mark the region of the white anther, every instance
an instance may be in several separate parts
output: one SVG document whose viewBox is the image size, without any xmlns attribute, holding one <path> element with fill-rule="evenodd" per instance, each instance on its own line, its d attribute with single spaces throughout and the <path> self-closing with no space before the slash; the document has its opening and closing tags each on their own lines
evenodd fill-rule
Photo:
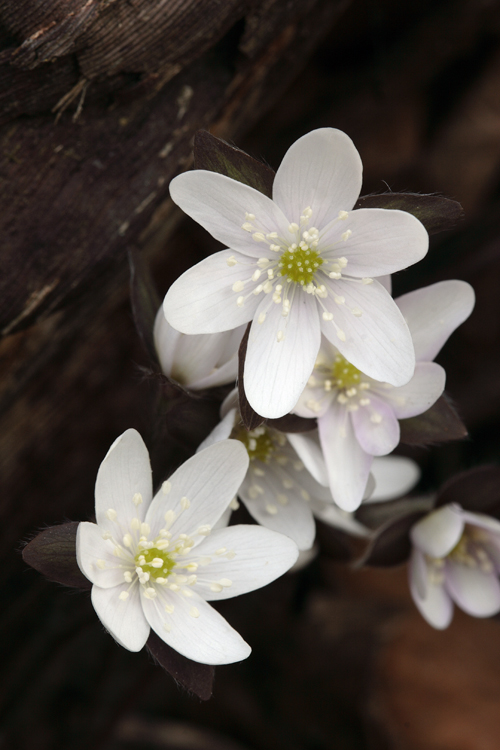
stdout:
<svg viewBox="0 0 500 750">
<path fill-rule="evenodd" d="M 153 567 L 158 569 L 162 567 L 164 563 L 165 562 L 161 559 L 163 558 L 154 558 L 149 564 Z"/>
<path fill-rule="evenodd" d="M 332 279 L 340 279 L 341 277 L 341 273 L 336 271 L 332 271 L 327 275 Z"/>
<path fill-rule="evenodd" d="M 282 315 L 283 317 L 287 317 L 290 311 L 291 305 L 291 303 L 289 299 L 285 299 L 283 302 Z"/>
<path fill-rule="evenodd" d="M 150 527 L 148 523 L 142 522 L 140 528 L 140 532 L 142 537 L 143 536 L 148 537 L 150 533 Z"/>
<path fill-rule="evenodd" d="M 227 265 L 230 267 L 232 267 L 237 264 L 237 261 L 235 257 L 234 256 L 230 256 L 226 261 Z"/>
<path fill-rule="evenodd" d="M 135 493 L 133 496 L 132 500 L 135 506 L 137 507 L 143 503 L 143 498 L 141 494 L 142 493 Z"/>
<path fill-rule="evenodd" d="M 342 241 L 346 241 L 351 237 L 352 233 L 353 232 L 349 229 L 341 235 L 341 239 Z"/>
<path fill-rule="evenodd" d="M 368 406 L 370 403 L 371 402 L 369 398 L 361 398 L 359 402 L 361 406 Z"/>
<path fill-rule="evenodd" d="M 170 604 L 166 604 L 164 605 L 164 609 L 168 614 L 172 614 L 174 610 L 174 605 Z"/>
<path fill-rule="evenodd" d="M 352 314 L 356 316 L 357 317 L 361 317 L 363 313 L 361 309 L 357 307 L 355 307 L 351 309 Z"/>
<path fill-rule="evenodd" d="M 106 513 L 106 517 L 111 521 L 115 521 L 117 517 L 117 514 L 116 510 L 112 509 L 108 509 Z"/>
<path fill-rule="evenodd" d="M 276 497 L 277 500 L 280 505 L 285 506 L 288 504 L 289 500 L 286 494 L 280 493 L 278 493 Z"/>
<path fill-rule="evenodd" d="M 210 589 L 212 592 L 219 593 L 223 590 L 223 586 L 218 583 L 213 583 L 210 585 Z"/>
<path fill-rule="evenodd" d="M 294 485 L 293 481 L 287 478 L 283 479 L 282 483 L 285 489 L 292 489 Z"/>
<path fill-rule="evenodd" d="M 132 537 L 130 533 L 128 533 L 123 536 L 123 542 L 124 546 L 128 547 L 132 547 L 133 541 Z"/>
<path fill-rule="evenodd" d="M 195 607 L 192 607 L 189 612 L 190 616 L 191 616 L 194 618 L 198 618 L 200 613 L 199 614 L 199 610 Z"/>
<path fill-rule="evenodd" d="M 327 298 L 328 296 L 328 292 L 325 286 L 321 285 L 316 288 L 315 292 L 318 297 L 323 298 Z"/>
<path fill-rule="evenodd" d="M 262 269 L 266 268 L 269 265 L 270 261 L 266 258 L 259 258 L 258 263 L 257 261 L 257 266 Z"/>
<path fill-rule="evenodd" d="M 354 412 L 358 410 L 359 408 L 360 407 L 356 404 L 348 404 L 347 409 L 347 411 L 352 412 Z"/>
<path fill-rule="evenodd" d="M 171 486 L 172 488 L 171 482 L 167 480 L 162 483 L 162 493 L 166 495 L 171 491 Z"/>
<path fill-rule="evenodd" d="M 380 424 L 382 421 L 382 417 L 379 413 L 375 412 L 370 416 L 370 421 L 375 424 Z"/>
<path fill-rule="evenodd" d="M 248 443 L 248 447 L 251 452 L 255 451 L 257 447 L 257 442 L 255 438 L 250 438 Z"/>
<path fill-rule="evenodd" d="M 126 591 L 122 591 L 119 595 L 119 597 L 118 598 L 123 601 L 124 601 L 129 597 L 129 593 Z"/>
<path fill-rule="evenodd" d="M 105 560 L 101 559 L 98 559 L 96 562 L 97 567 L 102 570 L 106 568 L 106 564 Z"/>
<path fill-rule="evenodd" d="M 173 510 L 168 510 L 164 515 L 164 519 L 167 525 L 167 528 L 173 523 L 176 518 L 176 515 Z"/>
<path fill-rule="evenodd" d="M 223 587 L 228 588 L 232 586 L 232 582 L 231 580 L 226 578 L 223 578 L 218 581 L 218 583 Z"/>
<path fill-rule="evenodd" d="M 242 307 L 244 303 L 245 299 L 243 296 L 239 296 L 237 299 L 236 303 L 238 307 Z"/>
<path fill-rule="evenodd" d="M 266 511 L 271 515 L 276 515 L 278 512 L 278 508 L 274 505 L 270 504 L 266 506 Z"/>
<path fill-rule="evenodd" d="M 348 214 L 349 215 L 347 211 L 342 210 L 340 211 L 339 212 L 338 217 L 340 220 L 344 220 L 348 218 Z"/>
<path fill-rule="evenodd" d="M 296 233 L 299 229 L 299 227 L 297 223 L 293 222 L 289 225 L 288 230 L 291 233 Z"/>
<path fill-rule="evenodd" d="M 267 240 L 266 239 L 264 234 L 260 232 L 256 232 L 252 234 L 252 239 L 257 242 L 264 242 Z"/>
<path fill-rule="evenodd" d="M 217 556 L 224 554 L 227 550 L 227 548 L 226 547 L 222 547 L 217 550 L 216 550 L 214 554 Z"/>
<path fill-rule="evenodd" d="M 251 232 L 253 231 L 253 225 L 248 222 L 244 222 L 241 227 L 244 231 Z"/>
<path fill-rule="evenodd" d="M 108 540 L 112 539 L 112 535 L 110 532 L 106 531 L 102 533 L 102 539 L 104 540 Z"/>
<path fill-rule="evenodd" d="M 139 530 L 141 521 L 137 518 L 135 517 L 131 520 L 130 524 L 130 528 L 135 531 Z"/>
<path fill-rule="evenodd" d="M 269 239 L 277 239 L 278 237 L 278 233 L 276 232 L 273 232 L 266 234 L 266 238 Z"/>
<path fill-rule="evenodd" d="M 259 279 L 261 275 L 261 271 L 258 269 L 256 270 L 255 270 L 251 277 L 254 282 L 258 280 Z"/>
<path fill-rule="evenodd" d="M 357 392 L 357 389 L 353 387 L 350 387 L 346 392 L 346 394 L 349 398 L 354 396 Z"/>
<path fill-rule="evenodd" d="M 319 412 L 321 408 L 321 406 L 319 402 L 314 399 L 310 399 L 306 402 L 306 406 L 310 409 L 315 412 Z"/>
<path fill-rule="evenodd" d="M 348 262 L 347 258 L 346 258 L 343 256 L 339 258 L 338 257 L 337 261 L 340 267 L 340 268 L 344 268 L 347 266 Z"/>
<path fill-rule="evenodd" d="M 325 312 L 327 311 L 323 312 L 322 317 L 325 321 L 331 321 L 333 318 L 333 314 L 330 312 Z"/>
<path fill-rule="evenodd" d="M 234 497 L 231 501 L 229 505 L 229 507 L 233 510 L 238 510 L 239 506 L 240 508 L 240 504 L 238 501 L 236 497 Z"/>
<path fill-rule="evenodd" d="M 212 529 L 210 525 L 203 525 L 198 528 L 198 529 L 196 533 L 197 535 L 208 536 L 211 532 Z"/>
<path fill-rule="evenodd" d="M 337 333 L 337 338 L 338 336 L 339 340 L 344 341 L 346 340 L 346 336 L 344 332 L 340 329 L 338 329 L 336 333 Z"/>
<path fill-rule="evenodd" d="M 189 508 L 191 504 L 188 498 L 184 496 L 181 499 L 180 503 L 183 510 L 185 510 Z"/>
<path fill-rule="evenodd" d="M 279 330 L 277 336 L 277 342 L 280 342 L 284 340 L 285 336 L 284 332 L 281 330 Z"/>
<path fill-rule="evenodd" d="M 304 500 L 306 501 L 310 501 L 311 497 L 309 493 L 304 489 L 301 490 L 301 495 Z"/>
<path fill-rule="evenodd" d="M 168 587 L 169 589 L 175 592 L 177 592 L 180 590 L 180 586 L 174 583 L 172 583 L 168 585 Z"/>
<path fill-rule="evenodd" d="M 157 594 L 155 589 L 151 587 L 149 587 L 144 590 L 144 596 L 148 599 L 152 599 L 156 598 Z"/>
<path fill-rule="evenodd" d="M 235 292 L 239 292 L 243 290 L 244 288 L 244 282 L 240 280 L 237 280 L 232 286 L 232 291 Z"/>
<path fill-rule="evenodd" d="M 255 219 L 255 215 L 252 213 L 245 212 L 245 217 L 246 221 L 254 221 Z"/>
<path fill-rule="evenodd" d="M 274 252 L 279 252 L 281 249 L 280 245 L 272 244 L 270 246 L 270 250 Z"/>
<path fill-rule="evenodd" d="M 345 394 L 341 393 L 339 393 L 337 397 L 337 401 L 341 404 L 346 404 L 348 400 Z"/>
<path fill-rule="evenodd" d="M 362 284 L 364 285 L 368 285 L 373 283 L 373 279 L 368 277 L 364 277 L 366 278 L 362 278 Z"/>
</svg>

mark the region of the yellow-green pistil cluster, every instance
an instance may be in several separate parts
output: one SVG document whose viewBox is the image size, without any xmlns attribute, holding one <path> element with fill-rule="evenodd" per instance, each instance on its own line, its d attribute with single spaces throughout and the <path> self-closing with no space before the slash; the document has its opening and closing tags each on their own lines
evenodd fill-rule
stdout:
<svg viewBox="0 0 500 750">
<path fill-rule="evenodd" d="M 241 441 L 247 450 L 251 462 L 257 460 L 268 463 L 272 455 L 276 450 L 276 445 L 267 428 L 263 426 L 261 426 L 248 432 L 245 428 L 239 428 L 232 437 Z"/>
<path fill-rule="evenodd" d="M 149 573 L 150 578 L 156 579 L 165 578 L 171 573 L 176 563 L 167 552 L 156 547 L 152 547 L 148 549 L 140 550 L 135 556 L 134 561 L 137 567 L 141 567 L 144 573 Z"/>
<path fill-rule="evenodd" d="M 351 388 L 359 385 L 361 381 L 362 375 L 361 371 L 360 371 L 340 354 L 336 354 L 332 369 L 332 386 L 341 389 Z"/>
<path fill-rule="evenodd" d="M 305 286 L 312 283 L 315 273 L 324 261 L 316 250 L 298 248 L 292 251 L 288 249 L 283 253 L 278 264 L 279 269 L 277 276 L 287 277 L 289 281 Z"/>
</svg>

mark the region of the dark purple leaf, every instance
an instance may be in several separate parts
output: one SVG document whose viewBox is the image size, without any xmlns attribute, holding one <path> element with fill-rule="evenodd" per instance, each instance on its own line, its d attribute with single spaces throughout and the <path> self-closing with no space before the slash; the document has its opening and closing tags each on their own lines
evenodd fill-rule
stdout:
<svg viewBox="0 0 500 750">
<path fill-rule="evenodd" d="M 213 666 L 197 663 L 180 654 L 169 646 L 151 630 L 147 643 L 147 648 L 160 665 L 183 687 L 196 695 L 202 700 L 208 700 L 212 695 L 215 670 Z"/>
<path fill-rule="evenodd" d="M 366 552 L 358 562 L 357 566 L 390 567 L 404 563 L 409 557 L 411 549 L 411 542 L 409 536 L 409 532 L 413 525 L 425 515 L 425 511 L 416 511 L 391 521 L 381 528 L 371 542 Z"/>
<path fill-rule="evenodd" d="M 350 562 L 355 555 L 354 548 L 356 544 L 356 540 L 350 535 L 321 521 L 316 521 L 317 538 L 322 554 L 336 562 Z"/>
<path fill-rule="evenodd" d="M 156 315 L 160 306 L 160 300 L 155 286 L 151 276 L 149 268 L 140 252 L 134 249 L 129 249 L 130 285 L 131 302 L 134 321 L 138 333 L 152 361 L 158 365 L 158 358 L 154 342 L 153 330 Z"/>
<path fill-rule="evenodd" d="M 435 506 L 439 507 L 452 503 L 456 503 L 466 510 L 479 513 L 483 513 L 500 518 L 500 466 L 489 465 L 477 467 L 458 474 L 445 483 L 436 500 Z"/>
<path fill-rule="evenodd" d="M 399 421 L 401 431 L 400 442 L 410 445 L 427 445 L 461 439 L 467 436 L 468 431 L 444 393 L 430 409 L 418 416 Z"/>
<path fill-rule="evenodd" d="M 271 419 L 266 422 L 268 426 L 286 433 L 300 433 L 312 431 L 317 428 L 317 420 L 314 418 L 303 418 L 293 414 L 288 414 L 284 416 L 276 419 Z"/>
<path fill-rule="evenodd" d="M 264 423 L 265 419 L 259 415 L 253 410 L 248 401 L 244 389 L 244 366 L 251 323 L 249 323 L 240 344 L 238 355 L 239 359 L 238 370 L 239 411 L 244 425 L 248 430 L 252 430 Z"/>
<path fill-rule="evenodd" d="M 274 171 L 264 163 L 255 159 L 244 152 L 212 135 L 208 131 L 200 130 L 195 134 L 194 145 L 194 169 L 202 169 L 222 174 L 256 189 L 272 199 L 272 189 L 274 178 Z"/>
<path fill-rule="evenodd" d="M 426 496 L 404 497 L 384 502 L 364 503 L 358 508 L 355 514 L 356 519 L 364 525 L 373 530 L 377 530 L 392 520 L 416 511 L 430 512 L 434 506 L 434 498 L 430 495 Z"/>
<path fill-rule="evenodd" d="M 433 195 L 422 195 L 411 193 L 383 193 L 383 194 L 360 197 L 355 205 L 355 209 L 364 208 L 377 208 L 402 210 L 410 213 L 420 220 L 430 234 L 435 234 L 453 228 L 463 216 L 464 212 L 460 204 L 450 199 Z"/>
<path fill-rule="evenodd" d="M 51 580 L 72 587 L 82 589 L 90 589 L 92 585 L 79 569 L 76 559 L 76 534 L 79 522 L 70 522 L 61 525 L 50 527 L 41 532 L 27 544 L 22 553 L 23 558 L 26 563 Z"/>
</svg>

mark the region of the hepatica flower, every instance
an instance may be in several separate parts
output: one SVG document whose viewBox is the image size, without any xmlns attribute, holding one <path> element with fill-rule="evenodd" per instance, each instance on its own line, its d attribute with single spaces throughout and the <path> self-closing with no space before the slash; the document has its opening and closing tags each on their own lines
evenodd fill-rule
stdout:
<svg viewBox="0 0 500 750">
<path fill-rule="evenodd" d="M 188 336 L 179 332 L 170 325 L 165 318 L 163 308 L 160 308 L 155 319 L 154 332 L 154 340 L 163 373 L 180 384 L 192 390 L 198 390 L 219 386 L 236 381 L 238 366 L 238 350 L 245 328 L 241 326 L 233 330 L 210 335 L 204 334 Z"/>
<path fill-rule="evenodd" d="M 304 417 L 317 416 L 320 440 L 327 467 L 330 487 L 338 505 L 348 511 L 355 510 L 361 503 L 374 456 L 389 454 L 399 443 L 400 429 L 398 420 L 412 417 L 427 411 L 442 394 L 445 384 L 445 373 L 442 367 L 432 361 L 450 335 L 471 313 L 474 303 L 474 292 L 467 282 L 452 280 L 438 283 L 400 297 L 396 302 L 406 320 L 413 339 L 417 362 L 413 378 L 405 385 L 396 387 L 390 383 L 375 380 L 346 359 L 339 348 L 324 338 L 312 375 L 294 411 Z"/>
<path fill-rule="evenodd" d="M 211 531 L 230 503 L 247 471 L 249 456 L 238 441 L 224 441 L 208 448 L 190 459 L 178 469 L 153 498 L 151 472 L 147 450 L 136 430 L 127 430 L 111 447 L 99 470 L 96 483 L 96 523 L 80 523 L 77 535 L 77 559 L 81 570 L 92 583 L 92 603 L 103 625 L 121 645 L 131 651 L 138 651 L 146 644 L 151 628 L 170 646 L 188 658 L 206 664 L 225 664 L 245 659 L 252 649 L 207 602 L 232 597 L 263 586 L 280 576 L 294 564 L 298 554 L 297 547 L 290 539 L 258 526 L 235 526 Z"/>
<path fill-rule="evenodd" d="M 500 611 L 500 586 L 498 578 L 500 570 L 500 522 L 486 515 L 465 511 L 458 505 L 450 504 L 433 511 L 415 524 L 409 533 L 413 546 L 409 566 L 410 588 L 414 601 L 424 618 L 435 628 L 444 629 L 451 623 L 454 602 L 468 614 L 478 617 L 488 617 Z"/>
<path fill-rule="evenodd" d="M 299 139 L 286 154 L 274 180 L 273 200 L 248 186 L 219 174 L 198 169 L 176 177 L 169 186 L 173 201 L 227 247 L 187 271 L 172 286 L 163 302 L 167 320 L 178 330 L 188 334 L 215 333 L 252 321 L 244 373 L 245 392 L 252 407 L 262 416 L 281 417 L 293 408 L 314 366 L 322 332 L 354 366 L 372 377 L 398 386 L 410 381 L 415 363 L 411 339 L 403 317 L 386 289 L 375 279 L 406 267 L 421 259 L 427 253 L 428 235 L 422 224 L 409 213 L 394 210 L 372 209 L 352 210 L 361 190 L 362 168 L 360 157 L 349 137 L 337 129 L 318 129 Z"/>
</svg>

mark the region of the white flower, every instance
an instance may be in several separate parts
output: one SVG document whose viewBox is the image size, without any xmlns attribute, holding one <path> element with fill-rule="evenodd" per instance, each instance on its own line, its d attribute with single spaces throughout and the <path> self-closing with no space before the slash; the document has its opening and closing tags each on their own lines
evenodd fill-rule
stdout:
<svg viewBox="0 0 500 750">
<path fill-rule="evenodd" d="M 286 537 L 256 526 L 237 526 L 212 531 L 237 490 L 247 470 L 249 457 L 238 441 L 226 441 L 213 446 L 191 458 L 178 469 L 153 498 L 151 472 L 147 450 L 139 434 L 131 428 L 115 441 L 100 467 L 96 483 L 96 523 L 80 523 L 77 535 L 77 559 L 81 570 L 92 583 L 92 603 L 103 625 L 121 645 L 131 651 L 138 651 L 146 644 L 151 628 L 170 646 L 190 659 L 207 664 L 231 663 L 246 658 L 252 649 L 206 601 L 224 599 L 254 590 L 272 581 L 291 567 L 299 554 L 296 545 Z"/>
<path fill-rule="evenodd" d="M 230 383 L 236 381 L 238 368 L 238 348 L 245 330 L 244 325 L 229 331 L 216 334 L 204 334 L 188 336 L 179 332 L 168 323 L 161 306 L 156 316 L 154 328 L 154 340 L 163 373 L 170 378 L 192 390 L 200 390 Z"/>
<path fill-rule="evenodd" d="M 235 405 L 235 391 L 226 399 L 222 409 L 223 419 L 201 445 L 200 449 L 230 437 L 238 440 L 245 446 L 250 460 L 248 470 L 237 494 L 257 523 L 292 538 L 301 550 L 311 549 L 315 535 L 315 525 L 312 509 L 313 500 L 333 503 L 330 491 L 326 486 L 327 480 L 324 464 L 319 445 L 310 448 L 303 462 L 292 447 L 296 441 L 301 441 L 301 435 L 287 434 L 264 425 L 249 431 L 241 424 L 240 416 Z M 310 469 L 322 482 L 317 481 L 311 474 Z"/>
<path fill-rule="evenodd" d="M 317 416 L 321 444 L 327 467 L 331 491 L 338 505 L 348 511 L 356 510 L 362 500 L 374 456 L 387 455 L 398 445 L 400 436 L 399 420 L 415 416 L 427 411 L 442 394 L 445 384 L 445 373 L 442 367 L 432 361 L 450 335 L 471 313 L 474 303 L 474 292 L 467 282 L 452 280 L 438 283 L 400 297 L 396 302 L 407 322 L 414 342 L 417 361 L 414 375 L 406 385 L 398 387 L 369 377 L 346 359 L 337 348 L 324 338 L 312 375 L 294 411 L 304 417 Z"/>
<path fill-rule="evenodd" d="M 453 614 L 453 602 L 470 615 L 477 617 L 488 617 L 500 611 L 500 587 L 498 576 L 500 569 L 500 522 L 490 516 L 465 511 L 458 505 L 450 504 L 433 511 L 414 525 L 410 532 L 413 548 L 409 565 L 409 579 L 411 592 L 416 605 L 425 619 L 435 628 L 444 629 L 450 624 Z"/>
<path fill-rule="evenodd" d="M 229 248 L 214 254 L 183 274 L 168 291 L 164 302 L 165 316 L 176 329 L 188 334 L 221 332 L 252 321 L 244 373 L 245 389 L 250 404 L 260 414 L 274 419 L 292 410 L 311 372 L 320 346 L 321 331 L 353 365 L 374 378 L 400 386 L 409 381 L 414 371 L 414 352 L 407 326 L 387 290 L 372 278 L 389 274 L 417 262 L 427 253 L 428 235 L 422 224 L 407 212 L 378 209 L 352 210 L 361 189 L 362 173 L 361 159 L 350 138 L 339 130 L 324 128 L 312 132 L 295 142 L 285 156 L 274 180 L 273 200 L 246 185 L 216 173 L 197 169 L 174 178 L 170 190 L 173 201 Z"/>
</svg>

